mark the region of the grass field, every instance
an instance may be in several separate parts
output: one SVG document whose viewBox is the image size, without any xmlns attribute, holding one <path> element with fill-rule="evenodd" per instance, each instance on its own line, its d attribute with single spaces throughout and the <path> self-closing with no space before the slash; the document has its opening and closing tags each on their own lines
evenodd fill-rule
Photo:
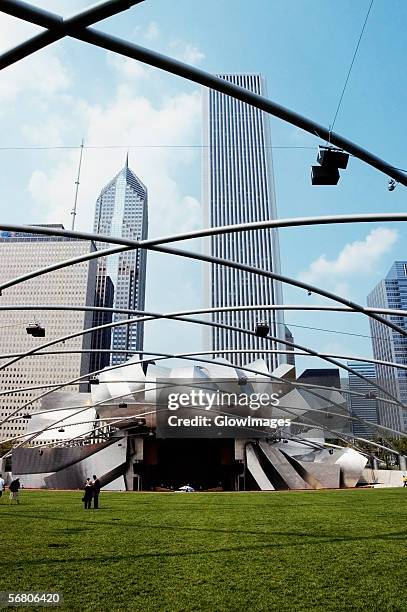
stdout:
<svg viewBox="0 0 407 612">
<path fill-rule="evenodd" d="M 21 506 L 10 506 L 4 496 L 0 505 L 0 568 L 1 591 L 58 591 L 64 594 L 64 610 L 192 611 L 323 610 L 355 610 L 406 611 L 407 557 L 406 548 L 407 491 L 403 489 L 313 492 L 205 494 L 101 493 L 101 509 L 84 511 L 80 493 L 23 491 Z"/>
</svg>

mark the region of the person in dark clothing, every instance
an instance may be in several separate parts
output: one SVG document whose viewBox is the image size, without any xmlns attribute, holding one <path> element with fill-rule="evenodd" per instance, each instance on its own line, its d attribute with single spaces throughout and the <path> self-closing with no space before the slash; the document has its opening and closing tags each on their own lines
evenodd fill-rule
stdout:
<svg viewBox="0 0 407 612">
<path fill-rule="evenodd" d="M 83 500 L 85 505 L 85 509 L 90 509 L 91 507 L 91 503 L 93 495 L 93 485 L 90 479 L 91 478 L 87 478 L 84 488 L 84 495 Z"/>
<path fill-rule="evenodd" d="M 99 480 L 96 475 L 93 475 L 93 491 L 94 509 L 98 509 L 99 507 L 99 495 L 101 487 L 100 481 Z"/>
<path fill-rule="evenodd" d="M 19 503 L 19 491 L 21 486 L 18 478 L 11 482 L 9 486 L 10 496 L 10 503 L 15 500 L 18 505 Z"/>
</svg>

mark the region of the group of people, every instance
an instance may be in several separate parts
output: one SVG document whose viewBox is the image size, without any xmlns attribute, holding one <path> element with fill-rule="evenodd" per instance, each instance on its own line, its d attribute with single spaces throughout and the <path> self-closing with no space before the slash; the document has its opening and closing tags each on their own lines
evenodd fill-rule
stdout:
<svg viewBox="0 0 407 612">
<path fill-rule="evenodd" d="M 82 499 L 85 509 L 91 509 L 93 499 L 93 508 L 98 510 L 99 506 L 99 497 L 101 486 L 100 482 L 96 475 L 93 475 L 93 480 L 87 478 L 84 488 L 84 495 Z"/>
<path fill-rule="evenodd" d="M 8 486 L 9 490 L 9 501 L 11 504 L 14 500 L 18 505 L 20 502 L 19 497 L 19 493 L 21 486 L 20 480 L 17 478 L 12 481 Z M 5 482 L 0 472 L 0 499 L 1 499 L 5 490 Z"/>
</svg>

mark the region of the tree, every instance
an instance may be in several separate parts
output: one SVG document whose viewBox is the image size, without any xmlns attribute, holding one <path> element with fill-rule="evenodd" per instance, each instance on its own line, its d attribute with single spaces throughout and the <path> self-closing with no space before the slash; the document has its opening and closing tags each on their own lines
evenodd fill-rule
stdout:
<svg viewBox="0 0 407 612">
<path fill-rule="evenodd" d="M 8 442 L 10 441 L 6 442 L 0 443 L 0 458 L 12 449 L 12 442 Z"/>
</svg>

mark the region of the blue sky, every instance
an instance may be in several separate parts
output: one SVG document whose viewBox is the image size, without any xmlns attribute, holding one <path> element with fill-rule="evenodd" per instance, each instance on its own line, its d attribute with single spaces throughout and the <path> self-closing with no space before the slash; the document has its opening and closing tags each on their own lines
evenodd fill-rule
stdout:
<svg viewBox="0 0 407 612">
<path fill-rule="evenodd" d="M 58 43 L 0 74 L 0 121 L 3 147 L 76 146 L 84 135 L 87 146 L 113 146 L 118 148 L 89 148 L 85 152 L 79 199 L 78 229 L 91 230 L 95 198 L 105 183 L 120 169 L 129 146 L 131 167 L 149 187 L 150 237 L 201 227 L 201 113 L 199 88 L 180 79 L 71 40 Z M 206 0 L 148 0 L 140 5 L 99 25 L 99 28 L 195 64 L 211 72 L 261 72 L 266 78 L 270 98 L 323 124 L 331 123 L 370 1 L 296 0 L 292 2 L 269 0 Z M 406 70 L 407 44 L 407 5 L 401 0 L 375 0 L 334 129 L 399 167 L 407 169 L 405 110 L 407 106 Z M 405 259 L 405 230 L 401 224 L 379 224 L 281 230 L 282 273 L 295 278 L 305 278 L 330 289 L 341 291 L 354 300 L 365 304 L 366 295 L 385 274 L 395 259 Z M 318 139 L 272 118 L 271 122 L 277 202 L 279 217 L 343 213 L 405 211 L 405 187 L 388 193 L 386 176 L 352 158 L 337 187 L 311 187 L 309 170 L 316 157 Z M 0 150 L 1 217 L 4 222 L 27 223 L 62 222 L 69 228 L 78 156 L 77 149 L 15 150 Z M 357 315 L 307 314 L 297 312 L 286 315 L 297 342 L 322 350 L 368 356 L 371 352 L 370 339 L 338 332 L 369 335 L 368 321 Z M 197 263 L 149 254 L 147 304 L 148 309 L 163 311 L 200 307 L 202 303 L 201 269 Z M 201 350 L 200 328 L 168 322 L 154 323 L 145 328 L 145 350 L 180 351 Z M 4 49 L 38 30 L 3 15 L 0 19 L 0 46 Z M 37 1 L 37 5 L 65 15 L 89 5 L 88 1 L 70 0 Z M 295 289 L 284 288 L 286 303 L 318 302 L 317 298 Z M 338 330 L 334 333 L 306 330 L 294 325 L 307 325 Z M 317 361 L 301 360 L 300 365 L 320 365 Z"/>
</svg>

